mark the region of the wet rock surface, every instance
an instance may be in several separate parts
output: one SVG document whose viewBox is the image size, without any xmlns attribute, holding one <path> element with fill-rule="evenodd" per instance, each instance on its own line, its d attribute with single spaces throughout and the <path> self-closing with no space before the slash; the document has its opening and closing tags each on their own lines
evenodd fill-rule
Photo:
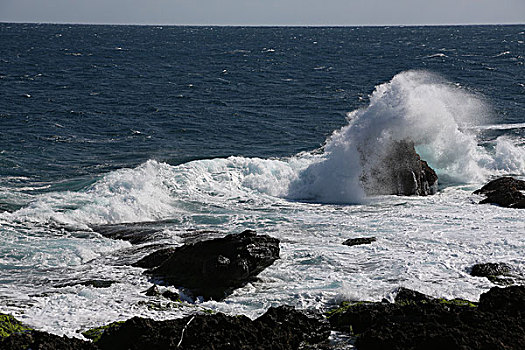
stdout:
<svg viewBox="0 0 525 350">
<path fill-rule="evenodd" d="M 476 277 L 485 277 L 495 284 L 504 285 L 510 285 L 521 279 L 519 276 L 513 273 L 513 269 L 511 265 L 504 263 L 501 262 L 497 263 L 484 263 L 476 264 L 471 267 L 470 274 Z"/>
<path fill-rule="evenodd" d="M 370 169 L 366 170 L 363 175 L 361 180 L 366 193 L 369 195 L 418 195 L 423 196 L 437 193 L 438 177 L 434 170 L 417 154 L 413 143 L 409 141 L 397 141 L 392 144 L 387 154 Z M 370 160 L 363 159 L 364 164 Z"/>
<path fill-rule="evenodd" d="M 459 299 L 449 301 L 442 299 L 424 298 L 418 293 L 408 293 L 409 297 L 396 298 L 397 303 L 363 303 L 349 304 L 331 313 L 329 319 L 332 327 L 341 331 L 351 330 L 357 337 L 356 348 L 360 350 L 375 349 L 397 349 L 401 350 L 422 349 L 525 349 L 525 286 L 514 286 L 503 289 L 495 287 L 481 296 L 479 305 Z"/>
<path fill-rule="evenodd" d="M 240 287 L 253 280 L 263 270 L 279 258 L 279 240 L 265 235 L 258 235 L 253 231 L 247 230 L 239 234 L 234 234 L 219 238 L 184 245 L 175 249 L 164 262 L 157 267 L 147 271 L 150 275 L 174 286 L 182 287 L 195 297 L 202 296 L 206 299 L 221 300 L 236 288 Z"/>
<path fill-rule="evenodd" d="M 132 266 L 137 267 L 145 268 L 149 269 L 154 268 L 159 266 L 171 256 L 171 254 L 175 252 L 176 248 L 172 247 L 168 247 L 156 251 L 144 257 L 138 261 L 132 264 Z"/>
<path fill-rule="evenodd" d="M 525 181 L 515 179 L 511 177 L 501 177 L 488 183 L 480 189 L 475 191 L 474 194 L 485 195 L 487 198 L 479 202 L 481 204 L 489 203 L 511 208 L 525 208 L 525 194 L 520 191 L 525 191 Z"/>
<path fill-rule="evenodd" d="M 0 337 L 0 349 L 7 350 L 25 350 L 29 349 L 34 350 L 97 350 L 98 348 L 95 344 L 75 338 L 64 337 L 40 331 L 28 331 L 30 332 L 18 333 L 2 339 Z"/>
<path fill-rule="evenodd" d="M 314 344 L 326 341 L 330 333 L 328 324 L 321 315 L 305 313 L 286 306 L 275 308 L 270 308 L 264 315 L 253 321 L 244 316 L 228 316 L 221 313 L 210 315 L 196 315 L 174 320 L 158 321 L 135 317 L 115 327 L 109 328 L 95 344 L 101 349 L 184 349 L 298 349 L 303 342 Z"/>
<path fill-rule="evenodd" d="M 353 238 L 345 240 L 342 244 L 345 245 L 350 246 L 366 244 L 370 244 L 376 241 L 377 239 L 374 237 L 362 237 L 360 238 Z"/>
</svg>

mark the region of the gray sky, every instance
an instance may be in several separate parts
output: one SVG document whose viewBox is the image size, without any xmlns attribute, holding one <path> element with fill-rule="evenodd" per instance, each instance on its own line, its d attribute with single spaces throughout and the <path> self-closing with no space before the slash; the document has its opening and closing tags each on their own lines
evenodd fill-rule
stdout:
<svg viewBox="0 0 525 350">
<path fill-rule="evenodd" d="M 525 23 L 525 0 L 0 0 L 0 22 L 98 23 L 167 24 L 268 25 L 357 25 L 426 24 L 470 24 Z"/>
</svg>

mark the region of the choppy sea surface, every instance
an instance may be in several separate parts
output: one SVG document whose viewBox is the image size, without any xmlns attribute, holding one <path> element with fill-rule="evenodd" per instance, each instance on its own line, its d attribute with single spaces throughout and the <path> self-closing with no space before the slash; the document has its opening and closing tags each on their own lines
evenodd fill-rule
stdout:
<svg viewBox="0 0 525 350">
<path fill-rule="evenodd" d="M 0 23 L 0 309 L 39 329 L 81 337 L 77 331 L 138 315 L 162 319 L 177 317 L 203 307 L 234 314 L 259 315 L 272 305 L 289 304 L 302 308 L 325 308 L 343 299 L 380 300 L 402 285 L 436 297 L 476 299 L 494 285 L 489 280 L 469 276 L 468 267 L 481 262 L 507 262 L 522 272 L 525 267 L 525 211 L 476 204 L 481 198 L 471 192 L 498 175 L 525 176 L 525 26 L 359 27 L 264 27 L 104 26 Z M 125 264 L 142 256 L 128 242 L 106 239 L 92 228 L 111 224 L 155 229 L 157 243 L 180 245 L 186 236 L 214 230 L 224 234 L 250 229 L 281 239 L 281 258 L 259 275 L 260 280 L 239 289 L 222 302 L 211 301 L 178 307 L 142 293 L 152 285 L 141 269 Z M 420 155 L 437 171 L 440 183 L 438 194 L 426 197 L 366 196 L 360 184 L 363 154 L 370 163 L 379 158 L 393 141 L 411 139 Z M 346 238 L 376 236 L 374 244 L 349 247 L 341 244 Z M 91 279 L 118 281 L 105 289 L 76 283 Z"/>
</svg>

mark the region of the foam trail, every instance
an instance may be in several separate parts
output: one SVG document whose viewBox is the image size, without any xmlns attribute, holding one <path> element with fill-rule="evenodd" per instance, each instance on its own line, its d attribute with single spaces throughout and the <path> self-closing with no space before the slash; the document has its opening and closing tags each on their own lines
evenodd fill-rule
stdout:
<svg viewBox="0 0 525 350">
<path fill-rule="evenodd" d="M 498 138 L 491 153 L 478 145 L 474 132 L 476 125 L 486 125 L 489 110 L 480 99 L 435 75 L 424 71 L 409 71 L 398 74 L 389 82 L 377 86 L 370 98 L 370 104 L 365 108 L 348 113 L 348 124 L 336 132 L 325 142 L 323 154 L 299 154 L 288 159 L 269 159 L 234 157 L 219 159 L 200 160 L 174 166 L 151 160 L 133 169 L 122 169 L 109 173 L 83 191 L 46 193 L 37 197 L 28 206 L 13 213 L 0 213 L 0 219 L 15 221 L 49 222 L 88 228 L 90 224 L 100 224 L 145 221 L 189 217 L 201 210 L 208 212 L 210 207 L 229 210 L 241 203 L 251 203 L 259 208 L 278 198 L 326 203 L 362 203 L 367 200 L 360 179 L 373 169 L 395 141 L 408 140 L 414 143 L 418 152 L 438 173 L 440 180 L 450 180 L 458 183 L 481 182 L 491 175 L 508 173 L 525 174 L 525 149 L 516 145 L 521 141 L 503 137 Z"/>
</svg>

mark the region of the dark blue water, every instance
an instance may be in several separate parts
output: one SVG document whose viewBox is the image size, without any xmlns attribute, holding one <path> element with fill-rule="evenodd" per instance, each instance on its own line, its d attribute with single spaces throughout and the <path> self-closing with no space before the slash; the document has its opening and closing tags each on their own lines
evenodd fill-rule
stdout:
<svg viewBox="0 0 525 350">
<path fill-rule="evenodd" d="M 430 70 L 482 96 L 493 106 L 499 123 L 523 123 L 525 104 L 525 26 L 379 27 L 311 28 L 176 27 L 9 24 L 0 24 L 0 176 L 25 177 L 38 182 L 84 179 L 118 168 L 135 166 L 151 158 L 177 165 L 189 160 L 234 155 L 269 157 L 287 156 L 319 147 L 333 130 L 345 124 L 345 113 L 368 104 L 368 96 L 377 84 L 388 81 L 399 72 L 414 69 Z"/>
<path fill-rule="evenodd" d="M 128 242 L 106 239 L 92 229 L 98 225 L 115 225 L 132 231 L 143 226 L 156 231 L 154 244 L 179 245 L 191 233 L 217 231 L 225 234 L 250 229 L 281 239 L 281 258 L 260 274 L 258 281 L 237 290 L 223 302 L 202 303 L 196 306 L 234 314 L 261 315 L 271 304 L 322 309 L 342 299 L 381 300 L 401 285 L 436 297 L 476 299 L 493 285 L 489 280 L 470 276 L 466 270 L 475 263 L 493 261 L 509 263 L 517 271 L 525 271 L 523 236 L 524 211 L 475 204 L 482 199 L 471 192 L 491 177 L 509 175 L 525 178 L 525 25 L 507 26 L 289 28 L 109 26 L 14 24 L 0 23 L 0 311 L 12 313 L 34 328 L 79 337 L 79 331 L 135 316 L 170 318 L 195 313 L 196 305 L 184 303 L 169 307 L 164 301 L 141 293 L 153 285 L 141 269 L 126 265 L 147 253 L 143 248 L 131 250 Z M 392 142 L 409 139 L 419 153 L 439 174 L 440 192 L 429 197 L 365 196 L 360 179 L 382 159 Z M 350 247 L 341 244 L 346 238 L 377 236 L 375 244 Z M 106 289 L 77 284 L 88 279 L 119 281 Z"/>
</svg>

